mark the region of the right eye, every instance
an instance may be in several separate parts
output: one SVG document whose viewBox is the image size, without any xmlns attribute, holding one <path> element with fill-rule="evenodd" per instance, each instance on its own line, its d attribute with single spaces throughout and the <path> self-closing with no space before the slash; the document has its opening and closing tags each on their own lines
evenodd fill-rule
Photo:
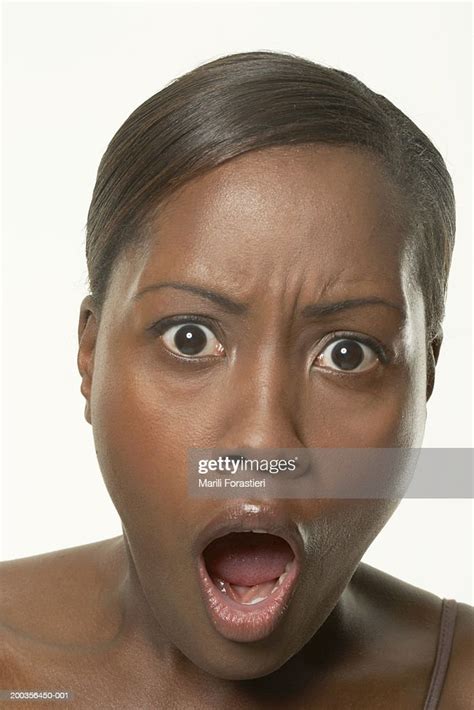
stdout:
<svg viewBox="0 0 474 710">
<path fill-rule="evenodd" d="M 178 355 L 196 359 L 197 357 L 222 356 L 224 353 L 224 348 L 210 329 L 204 325 L 190 322 L 191 323 L 182 323 L 172 326 L 162 333 L 161 337 L 166 348 Z"/>
</svg>

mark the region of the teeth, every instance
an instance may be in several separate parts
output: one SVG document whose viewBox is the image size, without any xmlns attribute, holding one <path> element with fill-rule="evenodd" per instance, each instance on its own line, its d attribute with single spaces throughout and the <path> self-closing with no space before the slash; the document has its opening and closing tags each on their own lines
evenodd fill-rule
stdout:
<svg viewBox="0 0 474 710">
<path fill-rule="evenodd" d="M 268 595 L 263 597 L 261 596 L 255 598 L 247 602 L 240 601 L 240 603 L 247 605 L 255 604 L 262 601 L 280 587 L 288 575 L 293 564 L 293 559 L 286 564 L 284 572 L 280 576 L 271 590 Z M 224 580 L 217 578 L 213 578 L 213 582 L 220 591 L 225 594 L 231 596 L 231 598 L 235 598 L 235 593 Z M 239 593 L 243 593 L 247 592 L 249 588 L 245 587 L 239 587 L 235 584 L 234 587 Z M 266 531 L 255 530 L 254 532 L 264 532 Z"/>
<path fill-rule="evenodd" d="M 281 574 L 276 585 L 275 586 L 272 590 L 272 592 L 281 585 L 287 576 L 290 570 L 292 565 L 292 561 L 291 561 L 287 563 L 285 567 L 285 571 Z"/>
<path fill-rule="evenodd" d="M 213 580 L 219 590 L 224 593 L 227 593 L 225 582 L 222 580 L 217 578 Z"/>
<path fill-rule="evenodd" d="M 268 597 L 258 597 L 249 602 L 243 602 L 244 604 L 249 605 L 257 603 L 266 599 Z"/>
</svg>

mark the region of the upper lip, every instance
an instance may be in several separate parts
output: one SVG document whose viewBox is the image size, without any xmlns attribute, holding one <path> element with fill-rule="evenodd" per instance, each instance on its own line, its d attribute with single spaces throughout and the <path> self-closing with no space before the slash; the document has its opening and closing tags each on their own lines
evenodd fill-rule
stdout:
<svg viewBox="0 0 474 710">
<path fill-rule="evenodd" d="M 281 537 L 290 545 L 298 563 L 303 559 L 303 540 L 299 529 L 297 525 L 280 506 L 261 502 L 257 504 L 251 503 L 243 503 L 225 508 L 208 522 L 198 535 L 193 544 L 193 555 L 201 555 L 208 544 L 217 538 L 232 532 L 238 532 L 258 530 Z"/>
</svg>

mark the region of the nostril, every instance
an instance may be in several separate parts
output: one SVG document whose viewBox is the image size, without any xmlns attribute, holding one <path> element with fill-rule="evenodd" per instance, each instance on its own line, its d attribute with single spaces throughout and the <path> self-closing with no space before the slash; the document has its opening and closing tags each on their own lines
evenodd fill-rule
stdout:
<svg viewBox="0 0 474 710">
<path fill-rule="evenodd" d="M 228 455 L 228 457 L 231 461 L 242 462 L 248 459 L 247 458 L 245 455 L 243 455 L 235 454 L 232 454 Z"/>
<path fill-rule="evenodd" d="M 289 468 L 282 468 L 282 477 L 285 477 L 284 472 L 291 471 L 291 479 L 303 477 L 311 473 L 314 467 L 313 452 L 306 447 L 296 448 L 270 448 L 266 447 L 254 448 L 242 448 L 233 448 L 232 451 L 220 449 L 212 449 L 212 457 L 216 460 L 227 460 L 230 462 L 240 462 L 243 464 L 248 461 L 286 461 L 293 465 Z M 248 470 L 255 472 L 259 471 L 256 464 Z"/>
<path fill-rule="evenodd" d="M 248 460 L 248 456 L 244 454 L 243 450 L 237 449 L 233 449 L 232 453 L 226 450 L 218 449 L 214 449 L 212 453 L 213 458 L 217 460 L 220 458 L 238 462 Z"/>
<path fill-rule="evenodd" d="M 231 454 L 227 456 L 231 460 L 241 460 L 247 458 L 243 455 L 233 454 Z"/>
</svg>

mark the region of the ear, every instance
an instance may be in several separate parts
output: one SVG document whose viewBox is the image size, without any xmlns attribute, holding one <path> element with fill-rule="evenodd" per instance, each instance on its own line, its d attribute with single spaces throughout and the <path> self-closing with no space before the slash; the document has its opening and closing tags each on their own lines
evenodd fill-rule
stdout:
<svg viewBox="0 0 474 710">
<path fill-rule="evenodd" d="M 443 332 L 441 327 L 440 327 L 435 337 L 428 343 L 427 362 L 427 382 L 426 401 L 428 401 L 433 391 L 435 379 L 435 370 L 438 359 L 441 346 L 443 339 Z"/>
<path fill-rule="evenodd" d="M 79 348 L 78 352 L 77 361 L 78 368 L 82 379 L 81 386 L 81 393 L 85 397 L 86 401 L 84 416 L 87 422 L 91 424 L 91 394 L 94 360 L 94 355 L 99 323 L 97 312 L 92 296 L 89 295 L 83 299 L 80 308 L 80 313 L 78 331 Z"/>
</svg>

